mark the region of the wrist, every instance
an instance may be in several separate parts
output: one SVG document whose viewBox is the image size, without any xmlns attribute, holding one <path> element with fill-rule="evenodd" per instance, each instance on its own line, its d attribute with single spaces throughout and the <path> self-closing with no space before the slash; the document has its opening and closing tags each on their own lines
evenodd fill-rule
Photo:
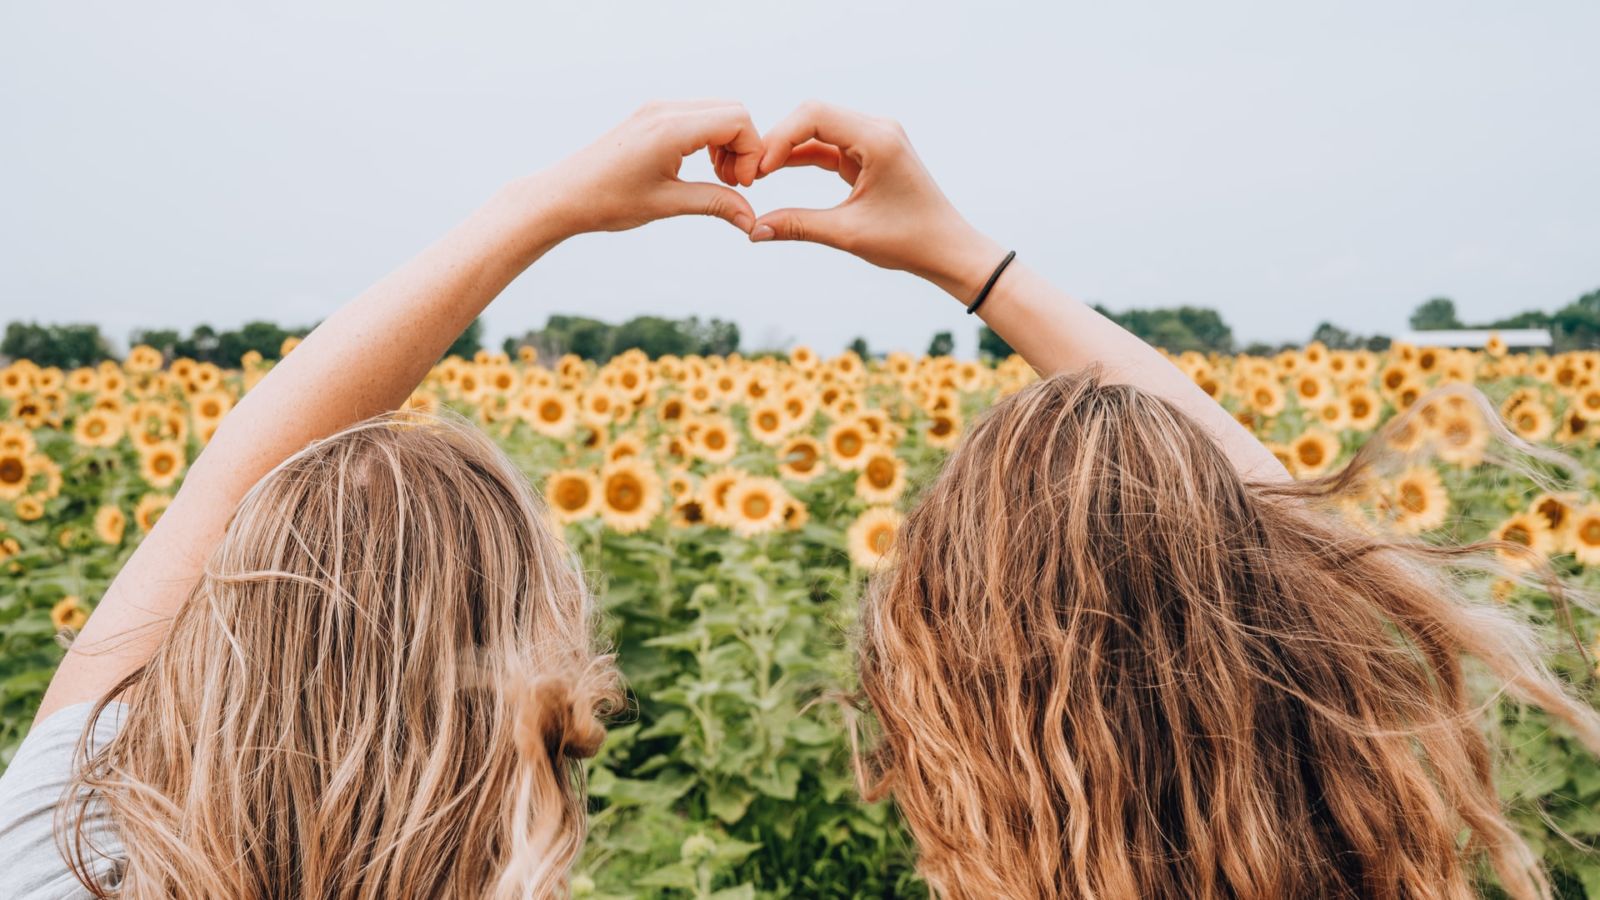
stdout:
<svg viewBox="0 0 1600 900">
<path fill-rule="evenodd" d="M 484 211 L 506 224 L 534 256 L 542 254 L 566 239 L 582 232 L 575 210 L 560 187 L 541 173 L 516 179 L 502 186 L 487 203 Z"/>
<path fill-rule="evenodd" d="M 965 305 L 970 304 L 995 268 L 1005 256 L 1006 251 L 1001 245 L 970 226 L 965 226 L 935 244 L 937 251 L 932 254 L 926 271 L 919 274 Z"/>
</svg>

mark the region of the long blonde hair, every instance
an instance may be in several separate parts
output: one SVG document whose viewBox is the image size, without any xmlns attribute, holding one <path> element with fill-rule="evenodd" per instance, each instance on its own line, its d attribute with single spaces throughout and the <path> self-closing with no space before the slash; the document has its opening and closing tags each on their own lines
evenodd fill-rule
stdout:
<svg viewBox="0 0 1600 900">
<path fill-rule="evenodd" d="M 1462 658 L 1473 657 L 1512 695 L 1544 707 L 1600 750 L 1600 718 L 1546 669 L 1534 634 L 1507 609 L 1468 597 L 1448 569 L 1478 559 L 1482 548 L 1446 548 L 1382 537 L 1348 525 L 1319 505 L 1359 482 L 1376 449 L 1327 481 L 1273 486 L 1245 483 L 1210 434 L 1175 407 L 1147 393 L 1088 374 L 1049 378 L 1001 402 L 975 427 L 900 530 L 895 567 L 874 580 L 862 609 L 861 679 L 881 734 L 861 769 L 868 797 L 893 796 L 919 846 L 919 870 L 938 894 L 949 897 L 1204 898 L 1473 897 L 1473 865 L 1486 860 L 1516 898 L 1548 895 L 1546 879 L 1498 804 L 1480 700 L 1468 687 Z"/>
<path fill-rule="evenodd" d="M 597 720 L 618 697 L 612 660 L 596 648 L 589 594 L 526 481 L 492 443 L 469 426 L 415 414 L 371 420 L 313 445 L 281 464 L 250 491 L 159 651 L 117 691 L 130 704 L 120 734 L 86 761 L 60 831 L 77 875 L 98 897 L 543 897 L 561 894 L 585 832 L 583 791 L 576 759 L 594 754 L 605 733 Z M 122 871 L 100 881 L 86 819 L 96 805 L 107 813 L 126 854 Z"/>
</svg>

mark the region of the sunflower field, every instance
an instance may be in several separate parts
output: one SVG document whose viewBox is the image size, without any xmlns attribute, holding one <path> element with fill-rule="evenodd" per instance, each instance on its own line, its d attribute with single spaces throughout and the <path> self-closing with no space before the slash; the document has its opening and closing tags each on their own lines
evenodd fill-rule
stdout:
<svg viewBox="0 0 1600 900">
<path fill-rule="evenodd" d="M 834 897 L 922 895 L 908 841 L 890 805 L 860 802 L 850 761 L 851 634 L 866 575 L 892 552 L 901 515 L 983 408 L 1036 378 L 1019 357 L 993 364 L 939 357 L 823 358 L 802 347 L 777 356 L 649 359 L 633 351 L 600 365 L 570 356 L 543 362 L 525 347 L 517 358 L 488 353 L 442 361 L 409 401 L 416 408 L 457 410 L 492 435 L 546 497 L 550 514 L 597 589 L 634 701 L 590 767 L 591 839 L 573 890 L 576 897 Z M 1493 343 L 1486 352 L 1396 346 L 1384 354 L 1310 346 L 1269 357 L 1182 355 L 1173 361 L 1265 442 L 1298 478 L 1330 473 L 1378 430 L 1410 459 L 1341 505 L 1342 512 L 1375 527 L 1452 542 L 1497 537 L 1543 559 L 1575 589 L 1600 586 L 1600 507 L 1590 493 L 1600 445 L 1600 353 L 1517 354 Z M 230 370 L 135 347 L 123 362 L 65 371 L 16 360 L 0 371 L 0 766 L 14 753 L 63 649 L 138 541 L 164 511 L 188 467 L 240 396 L 271 369 L 254 353 Z M 1500 788 L 1564 897 L 1600 896 L 1600 763 L 1540 713 L 1501 701 L 1485 713 L 1502 749 Z M 1549 624 L 1560 667 L 1597 701 L 1594 677 L 1597 619 L 1575 609 L 1569 627 L 1546 594 L 1484 575 L 1480 590 Z M 1498 455 L 1491 424 L 1468 395 L 1429 393 L 1453 382 L 1478 388 L 1522 440 L 1548 447 L 1576 462 L 1559 485 Z M 1399 428 L 1389 420 L 1415 407 Z"/>
</svg>

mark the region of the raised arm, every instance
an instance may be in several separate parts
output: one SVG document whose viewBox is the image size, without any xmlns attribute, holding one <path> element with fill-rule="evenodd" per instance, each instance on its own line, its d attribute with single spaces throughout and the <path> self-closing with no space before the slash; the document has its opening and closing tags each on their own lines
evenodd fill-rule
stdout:
<svg viewBox="0 0 1600 900">
<path fill-rule="evenodd" d="M 649 105 L 589 147 L 548 171 L 510 183 L 446 236 L 331 315 L 237 404 L 189 471 L 176 498 L 115 579 L 56 672 L 35 721 L 65 706 L 102 697 L 149 658 L 167 632 L 167 624 L 188 596 L 241 498 L 262 475 L 310 442 L 402 404 L 457 336 L 513 279 L 563 239 L 582 232 L 624 230 L 680 213 L 714 215 L 747 232 L 755 218 L 747 202 L 728 186 L 683 182 L 677 177 L 683 157 L 711 146 L 730 180 L 751 183 L 762 145 L 744 107 L 723 100 Z"/>
<path fill-rule="evenodd" d="M 785 166 L 811 165 L 837 172 L 853 189 L 845 201 L 829 210 L 785 209 L 761 215 L 751 233 L 751 240 L 805 240 L 837 247 L 882 267 L 905 270 L 927 279 L 964 304 L 970 304 L 1007 251 L 972 227 L 944 196 L 915 153 L 904 131 L 895 123 L 823 104 L 807 103 L 763 136 L 766 147 L 758 172 L 763 177 Z M 1209 429 L 1244 476 L 1263 480 L 1289 477 L 1279 462 L 1253 436 L 1161 354 L 1081 302 L 1054 287 L 1019 259 L 1007 267 L 977 314 L 1041 373 L 1053 374 L 1098 364 L 1109 376 L 1171 400 Z"/>
</svg>

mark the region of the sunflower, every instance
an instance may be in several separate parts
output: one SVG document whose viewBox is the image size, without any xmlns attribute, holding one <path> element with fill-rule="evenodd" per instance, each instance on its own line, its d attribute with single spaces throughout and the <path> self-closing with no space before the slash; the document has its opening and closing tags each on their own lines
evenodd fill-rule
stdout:
<svg viewBox="0 0 1600 900">
<path fill-rule="evenodd" d="M 1519 404 L 1511 415 L 1509 421 L 1511 428 L 1519 437 L 1531 442 L 1542 441 L 1549 438 L 1554 429 L 1554 422 L 1552 413 L 1544 403 L 1535 400 Z"/>
<path fill-rule="evenodd" d="M 962 419 L 960 413 L 954 409 L 937 412 L 932 415 L 924 433 L 926 442 L 931 446 L 947 449 L 953 448 L 960 439 L 962 427 Z"/>
<path fill-rule="evenodd" d="M 890 450 L 880 447 L 876 447 L 869 451 L 856 482 L 855 491 L 857 496 L 869 503 L 878 504 L 894 503 L 906 486 L 905 463 Z"/>
<path fill-rule="evenodd" d="M 1570 409 L 1589 419 L 1600 420 L 1600 386 L 1589 386 L 1580 391 L 1572 402 Z"/>
<path fill-rule="evenodd" d="M 577 422 L 576 405 L 567 395 L 557 390 L 538 390 L 528 392 L 518 403 L 522 416 L 534 430 L 546 436 L 560 439 L 570 437 L 574 432 Z"/>
<path fill-rule="evenodd" d="M 1573 509 L 1570 498 L 1551 493 L 1545 493 L 1536 498 L 1530 505 L 1528 511 L 1542 520 L 1551 535 L 1554 548 L 1559 551 L 1568 547 L 1573 521 Z"/>
<path fill-rule="evenodd" d="M 171 497 L 163 494 L 149 493 L 142 497 L 136 506 L 134 513 L 134 519 L 140 530 L 147 533 L 151 531 L 172 501 Z"/>
<path fill-rule="evenodd" d="M 752 437 L 761 443 L 770 446 L 778 446 L 789 432 L 792 421 L 785 412 L 783 405 L 778 402 L 765 402 L 750 409 L 748 417 L 748 428 Z"/>
<path fill-rule="evenodd" d="M 29 455 L 18 449 L 8 449 L 0 452 L 0 499 L 9 500 L 15 499 L 23 495 L 32 476 L 28 465 Z"/>
<path fill-rule="evenodd" d="M 1586 566 L 1600 566 L 1600 504 L 1590 504 L 1572 512 L 1569 523 L 1569 541 L 1577 561 Z"/>
<path fill-rule="evenodd" d="M 784 478 L 799 482 L 809 482 L 824 472 L 826 468 L 823 458 L 824 448 L 820 442 L 809 436 L 802 435 L 793 438 L 786 442 L 777 454 L 779 472 Z"/>
<path fill-rule="evenodd" d="M 733 517 L 729 503 L 729 496 L 733 488 L 744 479 L 751 476 L 743 470 L 732 467 L 725 467 L 709 474 L 702 479 L 696 498 L 700 502 L 706 521 L 711 524 L 723 527 L 732 527 Z"/>
<path fill-rule="evenodd" d="M 52 607 L 50 615 L 53 626 L 58 630 L 65 630 L 76 631 L 81 629 L 87 621 L 88 614 L 82 607 L 81 602 L 76 595 L 67 595 L 55 603 Z"/>
<path fill-rule="evenodd" d="M 1244 392 L 1247 402 L 1255 411 L 1263 416 L 1270 417 L 1280 414 L 1285 407 L 1285 393 L 1281 384 L 1274 380 L 1260 379 L 1251 383 Z"/>
<path fill-rule="evenodd" d="M 1444 522 L 1449 509 L 1449 496 L 1437 471 L 1429 466 L 1417 466 L 1407 470 L 1394 480 L 1387 499 L 1394 517 L 1393 523 L 1396 530 L 1404 533 L 1415 534 L 1437 527 Z"/>
<path fill-rule="evenodd" d="M 645 453 L 644 439 L 637 434 L 629 432 L 618 436 L 606 449 L 606 461 L 611 462 L 630 457 L 642 457 Z"/>
<path fill-rule="evenodd" d="M 732 422 L 723 415 L 709 415 L 700 420 L 698 429 L 693 433 L 691 451 L 698 457 L 708 462 L 716 464 L 726 463 L 734 457 L 738 450 L 738 434 Z"/>
<path fill-rule="evenodd" d="M 1339 442 L 1334 435 L 1320 428 L 1309 428 L 1290 443 L 1290 455 L 1294 462 L 1294 471 L 1301 475 L 1310 477 L 1320 475 L 1332 465 L 1339 452 Z"/>
<path fill-rule="evenodd" d="M 847 545 L 850 558 L 855 565 L 864 569 L 872 570 L 889 558 L 893 551 L 895 539 L 903 519 L 900 513 L 889 507 L 874 507 L 865 511 L 847 530 Z"/>
<path fill-rule="evenodd" d="M 784 527 L 788 530 L 793 531 L 801 530 L 809 520 L 809 510 L 805 503 L 791 496 L 785 506 L 783 512 Z"/>
<path fill-rule="evenodd" d="M 1348 390 L 1343 398 L 1347 427 L 1362 432 L 1371 432 L 1378 424 L 1381 417 L 1381 403 L 1377 395 L 1365 387 Z"/>
<path fill-rule="evenodd" d="M 182 447 L 175 442 L 162 442 L 142 452 L 140 469 L 142 478 L 152 487 L 163 488 L 171 486 L 182 473 L 184 466 L 184 455 Z"/>
<path fill-rule="evenodd" d="M 16 517 L 23 522 L 33 522 L 43 517 L 44 513 L 43 503 L 36 495 L 25 495 L 15 500 L 13 506 Z"/>
<path fill-rule="evenodd" d="M 836 467 L 844 470 L 855 471 L 865 464 L 867 453 L 871 446 L 870 432 L 863 424 L 853 419 L 843 419 L 831 426 L 825 436 L 825 444 L 830 457 Z"/>
<path fill-rule="evenodd" d="M 1294 381 L 1295 395 L 1301 406 L 1307 408 L 1314 408 L 1329 403 L 1333 396 L 1333 385 L 1327 378 L 1319 373 L 1306 372 L 1298 375 Z"/>
<path fill-rule="evenodd" d="M 1312 408 L 1312 415 L 1322 427 L 1337 432 L 1345 429 L 1348 424 L 1348 417 L 1345 406 L 1338 402 L 1334 401 Z"/>
<path fill-rule="evenodd" d="M 745 477 L 728 489 L 725 506 L 731 519 L 733 532 L 742 537 L 750 537 L 775 530 L 783 525 L 784 513 L 789 496 L 776 479 L 759 476 Z"/>
<path fill-rule="evenodd" d="M 202 423 L 219 423 L 232 408 L 233 398 L 223 390 L 210 390 L 196 395 L 191 401 L 191 409 L 195 418 Z"/>
<path fill-rule="evenodd" d="M 99 508 L 94 519 L 94 529 L 97 536 L 103 543 L 114 546 L 121 544 L 126 524 L 126 516 L 119 507 L 111 505 Z"/>
<path fill-rule="evenodd" d="M 161 368 L 164 360 L 161 352 L 147 345 L 140 344 L 131 348 L 125 360 L 124 365 L 127 371 L 134 373 L 144 373 L 153 372 Z"/>
<path fill-rule="evenodd" d="M 640 459 L 628 458 L 607 465 L 601 472 L 601 517 L 608 526 L 619 533 L 631 533 L 646 529 L 660 511 L 663 503 L 663 492 L 659 474 L 652 466 Z"/>
<path fill-rule="evenodd" d="M 103 410 L 90 410 L 77 418 L 74 427 L 74 439 L 77 444 L 86 447 L 109 447 L 115 445 L 123 437 L 125 426 L 121 419 Z"/>
<path fill-rule="evenodd" d="M 68 374 L 65 380 L 65 385 L 69 391 L 79 394 L 94 393 L 98 388 L 100 375 L 96 369 L 87 367 L 79 367 Z"/>
<path fill-rule="evenodd" d="M 1509 546 L 1495 550 L 1497 555 L 1507 566 L 1516 569 L 1530 568 L 1551 551 L 1551 536 L 1542 519 L 1526 513 L 1519 513 L 1502 522 L 1492 533 L 1492 539 Z"/>
<path fill-rule="evenodd" d="M 1470 407 L 1442 416 L 1435 427 L 1433 445 L 1438 458 L 1465 468 L 1474 466 L 1481 462 L 1489 439 L 1489 433 L 1480 415 Z"/>
<path fill-rule="evenodd" d="M 681 499 L 674 504 L 670 517 L 670 522 L 673 527 L 682 528 L 692 527 L 707 524 L 704 507 L 699 500 L 690 497 Z"/>
<path fill-rule="evenodd" d="M 599 508 L 601 495 L 599 479 L 593 472 L 574 469 L 562 469 L 550 473 L 546 480 L 545 499 L 554 517 L 562 524 L 574 522 L 594 515 Z"/>
</svg>

